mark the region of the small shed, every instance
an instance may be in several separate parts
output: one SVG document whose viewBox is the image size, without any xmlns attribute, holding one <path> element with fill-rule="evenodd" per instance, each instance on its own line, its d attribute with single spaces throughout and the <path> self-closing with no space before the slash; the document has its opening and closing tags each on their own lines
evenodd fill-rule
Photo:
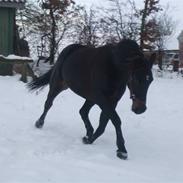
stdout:
<svg viewBox="0 0 183 183">
<path fill-rule="evenodd" d="M 16 9 L 23 8 L 26 0 L 0 0 L 0 55 L 2 55 L 6 56 L 14 53 L 14 46 L 15 28 L 15 17 Z"/>
<path fill-rule="evenodd" d="M 28 64 L 29 63 L 33 62 L 33 60 L 28 58 L 23 58 L 14 56 L 12 57 L 7 56 L 16 54 L 16 48 L 18 43 L 17 40 L 17 30 L 15 18 L 16 16 L 16 10 L 24 8 L 26 0 L 0 0 L 0 75 L 13 75 L 13 71 L 15 67 L 15 66 L 20 65 L 22 69 L 21 75 L 22 74 L 21 80 L 25 82 L 27 81 L 27 73 L 29 68 L 30 68 Z M 19 40 L 19 44 L 24 42 L 23 46 L 19 45 L 20 46 L 24 49 L 28 47 L 25 43 L 25 40 Z M 21 55 L 20 53 L 20 56 L 29 56 L 27 55 Z"/>
</svg>

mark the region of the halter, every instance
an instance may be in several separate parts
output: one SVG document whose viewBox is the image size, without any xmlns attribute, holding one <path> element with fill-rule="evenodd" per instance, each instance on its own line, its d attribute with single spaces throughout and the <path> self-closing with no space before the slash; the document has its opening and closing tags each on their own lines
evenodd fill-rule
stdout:
<svg viewBox="0 0 183 183">
<path fill-rule="evenodd" d="M 131 93 L 133 94 L 130 94 L 130 99 L 135 100 L 136 98 L 135 94 Z"/>
<path fill-rule="evenodd" d="M 133 78 L 132 77 L 132 72 L 133 74 L 132 68 L 129 68 L 129 74 L 128 72 L 129 78 L 127 82 L 127 85 L 130 91 L 130 99 L 135 100 L 136 98 L 136 96 L 133 91 L 132 82 Z"/>
<path fill-rule="evenodd" d="M 129 72 L 130 77 L 128 81 L 128 87 L 130 91 L 130 99 L 135 100 L 136 98 L 136 96 L 134 92 L 133 91 L 132 82 L 133 78 L 132 80 L 132 75 L 133 71 L 131 69 Z M 136 69 L 135 71 L 141 70 L 143 68 L 138 68 L 140 69 Z"/>
<path fill-rule="evenodd" d="M 130 99 L 135 100 L 137 98 L 134 92 L 133 93 L 132 79 L 133 81 L 132 73 L 135 71 L 130 70 L 129 73 L 130 77 L 129 75 L 129 79 L 127 83 L 128 87 L 130 91 Z M 146 75 L 146 81 L 149 81 L 150 77 L 149 75 Z M 134 70 L 137 71 L 143 69 L 143 67 L 141 68 Z"/>
<path fill-rule="evenodd" d="M 135 100 L 136 99 L 136 95 L 134 93 L 132 89 L 132 82 L 129 81 L 132 81 L 132 78 L 130 74 L 130 78 L 128 82 L 129 82 L 128 87 L 130 91 L 130 99 Z"/>
</svg>

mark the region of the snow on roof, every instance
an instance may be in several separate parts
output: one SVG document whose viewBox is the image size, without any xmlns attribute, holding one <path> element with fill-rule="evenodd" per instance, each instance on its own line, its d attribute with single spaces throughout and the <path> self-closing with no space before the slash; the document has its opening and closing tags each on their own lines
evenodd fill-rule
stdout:
<svg viewBox="0 0 183 183">
<path fill-rule="evenodd" d="M 23 8 L 24 4 L 25 4 L 26 0 L 0 0 L 0 7 L 16 8 Z"/>
<path fill-rule="evenodd" d="M 32 62 L 33 61 L 32 58 L 28 57 L 23 57 L 15 55 L 11 54 L 13 55 L 9 55 L 6 57 L 2 55 L 0 55 L 0 59 L 7 60 L 13 60 L 26 61 Z"/>
<path fill-rule="evenodd" d="M 25 0 L 0 0 L 0 2 L 4 2 L 15 3 L 25 3 L 27 1 Z"/>
</svg>

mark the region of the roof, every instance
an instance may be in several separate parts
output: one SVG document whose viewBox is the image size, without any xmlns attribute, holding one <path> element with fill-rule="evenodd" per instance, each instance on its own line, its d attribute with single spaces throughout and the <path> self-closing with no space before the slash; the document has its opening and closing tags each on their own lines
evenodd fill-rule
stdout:
<svg viewBox="0 0 183 183">
<path fill-rule="evenodd" d="M 0 7 L 16 8 L 23 8 L 26 1 L 27 0 L 0 0 Z"/>
</svg>

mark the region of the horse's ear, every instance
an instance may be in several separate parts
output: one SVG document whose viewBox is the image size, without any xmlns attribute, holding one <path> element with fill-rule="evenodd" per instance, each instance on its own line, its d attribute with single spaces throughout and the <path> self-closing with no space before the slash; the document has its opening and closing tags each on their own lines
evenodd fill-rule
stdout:
<svg viewBox="0 0 183 183">
<path fill-rule="evenodd" d="M 152 53 L 149 59 L 150 67 L 151 69 L 154 63 L 155 63 L 156 57 L 156 53 Z"/>
</svg>

